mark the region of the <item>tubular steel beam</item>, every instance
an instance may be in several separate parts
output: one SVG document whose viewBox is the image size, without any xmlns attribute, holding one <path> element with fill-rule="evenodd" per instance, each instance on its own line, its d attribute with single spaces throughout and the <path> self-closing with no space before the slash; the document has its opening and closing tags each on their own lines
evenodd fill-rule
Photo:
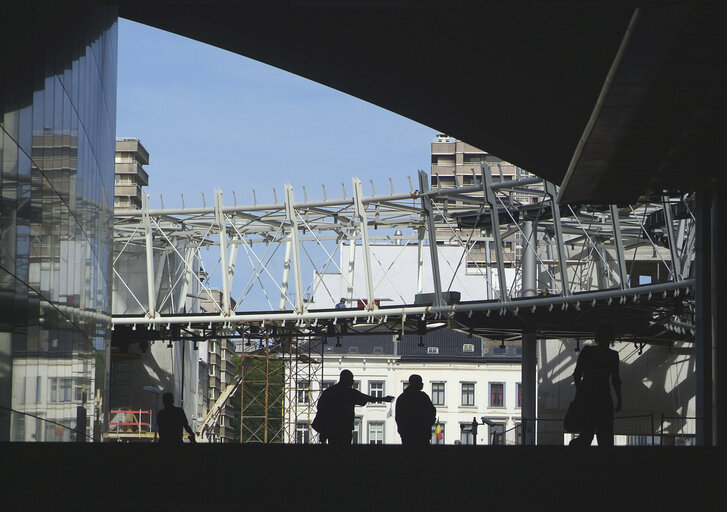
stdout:
<svg viewBox="0 0 727 512">
<path fill-rule="evenodd" d="M 508 300 L 508 289 L 503 258 L 502 243 L 499 219 L 499 208 L 497 202 L 497 198 L 492 187 L 492 178 L 491 171 L 488 165 L 484 163 L 481 165 L 482 181 L 482 189 L 487 203 L 490 209 L 492 235 L 494 239 L 495 251 L 497 262 L 498 274 L 498 278 L 500 289 L 500 298 L 503 302 Z"/>
<path fill-rule="evenodd" d="M 423 211 L 426 218 L 429 241 L 429 249 L 432 268 L 432 275 L 434 287 L 434 298 L 433 302 L 434 306 L 441 306 L 444 304 L 443 300 L 436 235 L 436 230 L 432 201 L 430 197 L 422 194 L 421 201 Z M 428 180 L 428 176 L 425 172 L 420 170 L 418 174 L 419 180 L 420 191 L 426 194 L 429 189 Z"/>
<path fill-rule="evenodd" d="M 145 253 L 147 284 L 147 315 L 152 319 L 157 317 L 156 306 L 156 291 L 154 288 L 155 279 L 154 264 L 154 256 L 153 235 L 148 205 L 149 205 L 149 194 L 142 194 L 142 220 L 144 228 L 145 238 Z"/>
<path fill-rule="evenodd" d="M 619 277 L 620 281 L 619 285 L 621 289 L 626 289 L 629 285 L 625 262 L 624 247 L 621 234 L 621 228 L 619 215 L 616 205 L 611 205 L 610 208 L 611 217 L 613 228 L 614 241 L 617 258 L 619 273 Z"/>
<path fill-rule="evenodd" d="M 302 314 L 305 309 L 303 297 L 303 290 L 301 270 L 299 241 L 298 238 L 299 231 L 298 226 L 297 213 L 294 207 L 294 198 L 293 187 L 286 183 L 285 190 L 286 202 L 285 204 L 286 218 L 289 224 L 292 253 L 292 263 L 296 288 L 295 309 L 298 314 Z"/>
<path fill-rule="evenodd" d="M 558 251 L 559 267 L 561 278 L 562 294 L 567 296 L 571 294 L 568 277 L 567 266 L 567 254 L 564 243 L 561 223 L 559 206 L 556 201 L 557 193 L 555 185 L 549 182 L 544 182 L 546 193 L 549 197 L 552 210 L 553 227 L 557 250 Z"/>
<path fill-rule="evenodd" d="M 362 181 L 354 177 L 353 182 L 354 207 L 356 216 L 359 220 L 359 229 L 361 234 L 362 252 L 367 299 L 366 304 L 366 309 L 371 310 L 375 309 L 374 292 L 368 234 L 368 229 L 366 208 L 361 200 L 363 196 Z"/>
</svg>

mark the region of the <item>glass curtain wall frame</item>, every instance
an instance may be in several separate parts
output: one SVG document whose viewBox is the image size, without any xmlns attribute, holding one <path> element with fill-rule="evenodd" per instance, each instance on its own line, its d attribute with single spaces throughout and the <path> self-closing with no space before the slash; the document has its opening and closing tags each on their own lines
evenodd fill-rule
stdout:
<svg viewBox="0 0 727 512">
<path fill-rule="evenodd" d="M 0 441 L 100 441 L 107 411 L 110 343 L 110 309 L 116 92 L 117 8 L 91 1 L 60 4 L 40 1 L 10 7 L 0 24 L 0 60 L 0 184 Z"/>
</svg>

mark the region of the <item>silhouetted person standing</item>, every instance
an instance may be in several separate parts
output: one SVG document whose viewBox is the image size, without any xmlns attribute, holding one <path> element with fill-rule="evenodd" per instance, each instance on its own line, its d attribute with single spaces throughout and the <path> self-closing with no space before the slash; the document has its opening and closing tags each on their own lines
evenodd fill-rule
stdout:
<svg viewBox="0 0 727 512">
<path fill-rule="evenodd" d="M 172 393 L 164 393 L 162 398 L 164 407 L 157 415 L 157 423 L 159 439 L 159 443 L 171 445 L 172 444 L 182 444 L 183 440 L 183 430 L 186 430 L 190 435 L 190 442 L 196 443 L 195 434 L 189 424 L 185 413 L 182 408 L 174 406 L 174 398 Z"/>
<path fill-rule="evenodd" d="M 352 371 L 344 370 L 340 372 L 339 382 L 323 391 L 319 399 L 317 407 L 317 413 L 312 425 L 315 430 L 319 432 L 321 444 L 327 440 L 330 445 L 338 446 L 351 445 L 356 405 L 363 406 L 370 402 L 393 402 L 394 396 L 377 397 L 365 394 L 352 388 L 354 381 Z"/>
<path fill-rule="evenodd" d="M 421 376 L 413 374 L 409 377 L 408 386 L 401 395 L 397 398 L 395 416 L 398 431 L 404 446 L 424 446 L 430 444 L 431 430 L 436 418 L 436 410 L 427 394 L 422 391 L 423 385 Z"/>
<path fill-rule="evenodd" d="M 609 344 L 614 340 L 614 331 L 611 325 L 601 325 L 594 334 L 594 340 L 597 345 L 584 347 L 579 356 L 574 374 L 574 378 L 577 389 L 584 403 L 584 425 L 581 434 L 571 442 L 571 445 L 590 446 L 595 432 L 599 446 L 613 446 L 614 438 L 614 412 L 620 411 L 622 403 L 621 388 L 621 381 L 619 375 L 619 357 L 617 352 L 609 348 Z M 611 392 L 612 385 L 616 395 L 616 405 L 614 409 Z"/>
</svg>

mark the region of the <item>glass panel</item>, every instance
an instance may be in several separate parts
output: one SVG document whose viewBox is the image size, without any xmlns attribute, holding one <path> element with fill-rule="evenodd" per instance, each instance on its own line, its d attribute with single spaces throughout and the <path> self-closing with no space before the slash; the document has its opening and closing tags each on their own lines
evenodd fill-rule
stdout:
<svg viewBox="0 0 727 512">
<path fill-rule="evenodd" d="M 1 87 L 6 93 L 0 114 L 0 226 L 3 236 L 0 252 L 0 353 L 11 363 L 0 371 L 0 400 L 18 412 L 12 414 L 0 413 L 0 441 L 75 441 L 75 426 L 85 405 L 88 438 L 101 441 L 108 402 L 106 385 L 109 375 L 112 212 L 110 201 L 103 199 L 114 175 L 115 106 L 116 102 L 116 9 L 101 4 L 68 15 L 66 6 L 44 6 L 66 13 L 61 17 L 51 12 L 20 29 L 30 33 L 35 47 L 15 49 L 30 58 L 27 75 L 0 74 Z M 49 34 L 57 34 L 60 28 L 74 44 L 59 45 Z M 55 25 L 51 31 L 44 20 Z"/>
</svg>

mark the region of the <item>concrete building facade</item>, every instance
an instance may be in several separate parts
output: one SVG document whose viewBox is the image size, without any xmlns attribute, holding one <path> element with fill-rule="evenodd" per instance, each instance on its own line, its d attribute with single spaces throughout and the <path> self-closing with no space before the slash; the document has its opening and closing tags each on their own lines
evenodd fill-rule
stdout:
<svg viewBox="0 0 727 512">
<path fill-rule="evenodd" d="M 115 164 L 114 208 L 127 208 L 140 209 L 142 205 L 142 188 L 149 185 L 149 176 L 143 166 L 149 164 L 149 153 L 138 139 L 124 139 L 116 141 Z"/>
</svg>

